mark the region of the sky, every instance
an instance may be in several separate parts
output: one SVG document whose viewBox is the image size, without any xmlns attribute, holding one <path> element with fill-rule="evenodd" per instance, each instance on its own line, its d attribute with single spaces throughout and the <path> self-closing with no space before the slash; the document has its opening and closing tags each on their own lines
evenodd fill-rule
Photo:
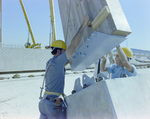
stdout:
<svg viewBox="0 0 150 119">
<path fill-rule="evenodd" d="M 145 50 L 150 50 L 150 1 L 148 0 L 119 0 L 125 15 L 132 31 L 132 33 L 128 36 L 127 40 L 122 43 L 121 45 L 122 47 L 126 47 Z M 24 15 L 20 4 L 19 0 L 2 0 L 2 44 L 5 45 L 19 45 L 23 46 L 27 41 L 28 37 L 30 38 L 30 42 L 32 43 L 32 41 L 29 35 L 28 29 Z M 32 30 L 36 43 L 42 43 L 43 48 L 44 47 L 48 45 L 49 45 L 49 34 L 51 33 L 50 16 L 49 0 L 22 0 L 29 20 Z M 54 0 L 55 15 L 56 23 L 56 27 L 57 39 L 61 39 L 64 40 L 62 25 L 59 10 L 58 4 L 57 0 Z"/>
</svg>

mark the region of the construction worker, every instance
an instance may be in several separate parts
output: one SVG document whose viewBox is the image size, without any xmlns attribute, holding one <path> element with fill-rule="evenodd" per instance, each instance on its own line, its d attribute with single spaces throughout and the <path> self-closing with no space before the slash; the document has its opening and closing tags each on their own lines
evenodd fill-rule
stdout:
<svg viewBox="0 0 150 119">
<path fill-rule="evenodd" d="M 66 43 L 61 40 L 54 41 L 51 47 L 52 51 L 53 58 L 52 58 L 47 62 L 46 67 L 47 70 L 45 76 L 45 91 L 44 95 L 42 99 L 39 103 L 39 110 L 41 114 L 40 115 L 40 119 L 54 119 L 59 118 L 64 119 L 65 117 L 65 103 L 61 98 L 60 100 L 59 96 L 64 94 L 64 88 L 65 70 L 65 65 L 77 46 L 81 39 L 85 28 L 87 25 L 89 20 L 90 20 L 89 16 L 85 15 L 81 26 L 80 27 L 77 33 L 73 39 L 72 39 L 71 43 L 67 49 Z"/>
<path fill-rule="evenodd" d="M 114 64 L 111 66 L 106 67 L 106 59 L 105 55 L 103 58 L 102 56 L 101 71 L 109 71 L 107 72 L 112 74 L 111 77 L 112 79 L 117 78 L 127 77 L 128 75 L 128 77 L 132 76 L 136 76 L 137 75 L 137 71 L 135 66 L 129 63 L 129 59 L 130 61 L 133 55 L 132 51 L 130 51 L 132 50 L 126 47 L 120 48 L 122 47 L 118 46 L 116 48 L 118 52 L 116 55 L 115 60 L 116 60 L 116 64 Z"/>
</svg>

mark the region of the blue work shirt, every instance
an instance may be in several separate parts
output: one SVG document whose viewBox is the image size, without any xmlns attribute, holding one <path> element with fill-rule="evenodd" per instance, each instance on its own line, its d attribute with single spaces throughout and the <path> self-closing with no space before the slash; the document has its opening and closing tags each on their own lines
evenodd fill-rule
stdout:
<svg viewBox="0 0 150 119">
<path fill-rule="evenodd" d="M 61 55 L 57 56 L 55 56 L 49 60 L 46 64 L 46 68 L 47 70 L 45 76 L 45 90 L 51 92 L 55 92 L 63 94 L 64 92 L 64 87 L 65 81 L 64 83 L 65 75 L 65 62 L 66 64 L 68 60 L 67 59 L 66 54 L 64 51 Z"/>
<path fill-rule="evenodd" d="M 112 79 L 117 78 L 121 78 L 125 76 L 123 75 L 127 75 L 128 77 L 135 76 L 137 75 L 137 71 L 135 66 L 133 64 L 132 66 L 134 69 L 133 73 L 128 71 L 125 67 L 122 67 L 122 69 L 119 65 L 115 64 L 111 66 L 106 67 L 108 68 L 108 73 L 112 73 L 111 77 Z"/>
</svg>

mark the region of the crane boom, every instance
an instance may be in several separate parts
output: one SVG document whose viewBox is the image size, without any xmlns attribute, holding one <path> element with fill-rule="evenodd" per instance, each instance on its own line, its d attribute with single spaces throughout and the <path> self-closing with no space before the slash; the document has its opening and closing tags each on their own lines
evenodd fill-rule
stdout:
<svg viewBox="0 0 150 119">
<path fill-rule="evenodd" d="M 56 32 L 55 19 L 54 8 L 54 4 L 53 0 L 49 0 L 50 10 L 51 17 L 50 15 L 51 19 L 51 23 L 52 29 L 52 41 L 53 43 L 56 39 Z M 50 44 L 51 46 L 51 41 Z"/>
<path fill-rule="evenodd" d="M 32 39 L 33 44 L 32 45 L 28 45 L 26 48 L 41 48 L 41 44 L 38 43 L 36 44 L 33 33 L 32 34 L 32 30 L 28 19 L 23 3 L 22 0 L 19 0 L 24 14 L 28 28 L 29 31 Z M 29 44 L 29 39 L 27 43 Z M 35 47 L 35 46 L 36 46 L 37 47 Z"/>
</svg>

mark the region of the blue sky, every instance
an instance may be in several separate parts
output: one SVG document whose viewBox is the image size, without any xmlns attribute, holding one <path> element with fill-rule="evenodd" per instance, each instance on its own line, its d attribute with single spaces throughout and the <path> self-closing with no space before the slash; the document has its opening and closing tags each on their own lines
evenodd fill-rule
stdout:
<svg viewBox="0 0 150 119">
<path fill-rule="evenodd" d="M 150 50 L 150 1 L 148 0 L 119 0 L 125 15 L 131 28 L 132 32 L 128 37 L 128 39 L 121 44 L 122 47 L 126 46 L 132 48 L 140 49 L 145 50 Z M 10 44 L 23 45 L 27 42 L 28 36 L 28 29 L 21 6 L 19 0 L 2 0 L 2 44 Z M 27 13 L 34 36 L 36 43 L 42 43 L 42 47 L 43 46 L 49 45 L 49 35 L 51 31 L 50 18 L 49 0 L 22 0 Z M 61 39 L 64 40 L 63 32 L 61 22 L 57 0 L 54 0 L 55 10 L 56 25 L 57 39 Z M 30 41 L 32 42 L 31 39 L 30 37 Z"/>
</svg>

